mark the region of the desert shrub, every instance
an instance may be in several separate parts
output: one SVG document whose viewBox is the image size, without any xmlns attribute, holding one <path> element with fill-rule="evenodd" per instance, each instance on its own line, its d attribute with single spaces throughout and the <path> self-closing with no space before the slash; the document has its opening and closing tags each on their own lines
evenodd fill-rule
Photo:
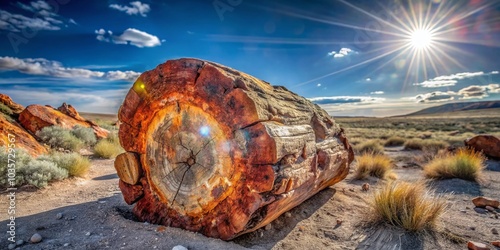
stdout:
<svg viewBox="0 0 500 250">
<path fill-rule="evenodd" d="M 68 171 L 64 169 L 58 167 L 56 163 L 49 161 L 36 159 L 31 161 L 25 165 L 19 166 L 17 175 L 24 177 L 22 183 L 18 183 L 18 185 L 29 184 L 38 187 L 45 187 L 51 181 L 56 180 L 60 180 L 64 179 L 68 177 Z"/>
<path fill-rule="evenodd" d="M 9 160 L 8 153 L 8 148 L 3 146 L 0 149 L 0 188 L 4 188 L 10 186 L 8 182 L 8 158 Z M 22 182 L 21 175 L 18 174 L 17 168 L 25 165 L 29 163 L 32 159 L 32 158 L 24 149 L 20 148 L 15 148 L 15 158 L 10 158 L 15 160 L 16 174 L 16 183 Z"/>
<path fill-rule="evenodd" d="M 378 140 L 370 140 L 361 143 L 353 147 L 359 153 L 368 153 L 383 154 L 384 150 L 384 148 Z"/>
<path fill-rule="evenodd" d="M 449 144 L 443 141 L 433 140 L 412 139 L 407 141 L 404 144 L 404 148 L 408 150 L 408 149 L 413 150 L 421 150 L 425 149 L 439 151 L 437 150 L 445 148 L 449 146 Z"/>
<path fill-rule="evenodd" d="M 76 137 L 81 140 L 87 145 L 94 145 L 97 141 L 96 136 L 93 129 L 80 126 L 75 126 L 71 131 L 72 134 Z"/>
<path fill-rule="evenodd" d="M 473 150 L 462 148 L 453 154 L 451 153 L 441 155 L 437 157 L 424 166 L 424 173 L 426 177 L 431 178 L 443 179 L 450 178 L 458 178 L 473 181 L 479 181 L 482 171 L 485 167 L 485 157 L 479 152 Z"/>
<path fill-rule="evenodd" d="M 391 160 L 388 156 L 380 154 L 368 153 L 364 153 L 356 159 L 357 163 L 357 167 L 354 175 L 354 179 L 364 179 L 370 176 L 374 176 L 383 179 L 390 177 L 396 177 L 392 170 L 392 164 Z"/>
<path fill-rule="evenodd" d="M 43 128 L 35 134 L 45 143 L 49 145 L 53 148 L 63 148 L 69 150 L 76 151 L 80 149 L 84 146 L 84 142 L 78 138 L 74 135 L 73 135 L 71 131 L 58 126 L 51 126 Z"/>
<path fill-rule="evenodd" d="M 83 177 L 87 173 L 89 169 L 91 164 L 89 159 L 75 152 L 71 153 L 64 153 L 56 152 L 49 155 L 42 156 L 37 159 L 50 161 L 55 163 L 60 168 L 67 170 L 69 176 L 74 176 Z"/>
<path fill-rule="evenodd" d="M 0 103 L 0 113 L 2 113 L 8 116 L 12 116 L 14 114 L 10 107 L 9 107 L 2 103 Z"/>
<path fill-rule="evenodd" d="M 435 195 L 434 191 L 427 189 L 425 183 L 421 182 L 414 183 L 400 182 L 389 182 L 376 192 L 371 203 L 374 211 L 374 221 L 386 222 L 410 231 L 416 231 L 433 228 L 436 224 L 437 220 L 444 211 L 445 207 L 445 203 L 441 197 Z"/>
<path fill-rule="evenodd" d="M 392 136 L 385 141 L 384 146 L 388 147 L 395 146 L 400 146 L 404 145 L 404 144 L 406 140 L 404 138 L 397 136 Z"/>
<path fill-rule="evenodd" d="M 95 152 L 99 157 L 106 158 L 110 159 L 116 157 L 116 156 L 124 151 L 119 142 L 118 136 L 114 133 L 110 133 L 108 137 L 108 138 L 100 140 L 95 146 L 94 149 Z"/>
</svg>

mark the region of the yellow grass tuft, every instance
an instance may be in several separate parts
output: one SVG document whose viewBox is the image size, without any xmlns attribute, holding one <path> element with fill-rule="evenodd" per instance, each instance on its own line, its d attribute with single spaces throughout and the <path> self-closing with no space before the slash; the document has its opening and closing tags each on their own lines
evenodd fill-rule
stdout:
<svg viewBox="0 0 500 250">
<path fill-rule="evenodd" d="M 429 178 L 445 179 L 450 178 L 458 178 L 471 181 L 479 181 L 482 174 L 482 171 L 485 167 L 484 163 L 486 158 L 479 152 L 469 149 L 461 148 L 455 154 L 447 153 L 439 156 L 424 166 L 424 175 Z"/>
<path fill-rule="evenodd" d="M 355 171 L 354 179 L 364 179 L 370 176 L 374 176 L 383 179 L 389 178 L 394 180 L 396 176 L 392 170 L 392 164 L 391 160 L 388 156 L 379 154 L 370 153 L 366 153 L 356 158 L 357 163 L 357 167 Z"/>
<path fill-rule="evenodd" d="M 380 142 L 381 141 L 375 140 L 370 140 L 366 141 L 354 146 L 354 149 L 359 153 L 368 153 L 383 154 L 384 152 L 384 148 Z"/>
<path fill-rule="evenodd" d="M 392 136 L 385 141 L 384 146 L 388 147 L 395 146 L 403 146 L 406 141 L 407 140 L 401 137 L 396 136 Z"/>
<path fill-rule="evenodd" d="M 379 190 L 375 192 L 372 202 L 374 213 L 374 221 L 381 221 L 389 223 L 395 226 L 401 227 L 409 231 L 417 231 L 425 229 L 430 229 L 434 227 L 440 215 L 444 212 L 445 206 L 445 202 L 432 191 L 428 190 L 424 182 L 411 183 L 403 182 L 388 182 Z"/>
<path fill-rule="evenodd" d="M 94 148 L 94 151 L 99 157 L 111 159 L 111 158 L 115 158 L 116 156 L 124 151 L 120 144 L 119 145 L 119 141 L 112 138 L 107 138 L 109 139 L 103 139 L 98 142 Z"/>
</svg>

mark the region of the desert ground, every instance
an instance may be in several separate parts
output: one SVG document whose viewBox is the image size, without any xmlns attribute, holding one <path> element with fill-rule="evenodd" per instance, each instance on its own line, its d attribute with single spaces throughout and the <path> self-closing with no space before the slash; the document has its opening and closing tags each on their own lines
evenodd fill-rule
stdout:
<svg viewBox="0 0 500 250">
<path fill-rule="evenodd" d="M 113 166 L 113 159 L 100 159 L 87 149 L 80 152 L 90 156 L 92 164 L 89 174 L 84 178 L 72 178 L 57 182 L 41 189 L 26 187 L 19 189 L 16 196 L 16 240 L 23 240 L 15 249 L 170 249 L 178 245 L 191 249 L 410 249 L 465 249 L 468 240 L 485 243 L 500 239 L 499 235 L 493 233 L 494 229 L 500 230 L 500 220 L 495 212 L 487 212 L 474 209 L 471 199 L 477 196 L 485 196 L 500 199 L 500 161 L 488 160 L 480 183 L 454 179 L 428 181 L 428 186 L 436 191 L 447 204 L 435 230 L 408 232 L 388 224 L 371 222 L 372 211 L 370 205 L 373 193 L 388 181 L 372 177 L 365 180 L 353 180 L 356 161 L 352 163 L 349 176 L 341 182 L 320 192 L 302 204 L 282 215 L 266 227 L 227 242 L 179 229 L 137 222 L 131 212 L 132 206 L 125 204 L 118 186 L 118 177 Z M 369 140 L 383 141 L 397 134 L 405 139 L 420 138 L 427 140 L 445 140 L 450 145 L 458 147 L 465 136 L 482 133 L 500 134 L 500 119 L 497 111 L 486 111 L 473 117 L 466 112 L 436 116 L 384 118 L 336 118 L 337 122 L 346 129 L 349 138 L 355 146 Z M 401 146 L 384 147 L 384 153 L 392 159 L 396 180 L 413 182 L 424 179 L 421 160 L 427 152 L 420 150 L 408 150 Z M 6 211 L 8 202 L 7 191 L 0 195 L 1 211 Z M 35 244 L 29 243 L 30 238 L 35 232 L 42 236 L 42 242 Z M 8 214 L 1 212 L 0 223 L 6 229 Z M 2 240 L 0 249 L 8 249 L 9 242 Z M 367 182 L 370 186 L 369 191 L 363 191 L 361 186 Z M 92 114 L 82 114 L 92 119 Z"/>
</svg>

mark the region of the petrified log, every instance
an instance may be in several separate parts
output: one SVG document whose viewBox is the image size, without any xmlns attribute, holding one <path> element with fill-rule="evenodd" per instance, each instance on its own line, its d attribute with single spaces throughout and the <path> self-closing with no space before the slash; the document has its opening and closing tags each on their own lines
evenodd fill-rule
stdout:
<svg viewBox="0 0 500 250">
<path fill-rule="evenodd" d="M 500 138 L 493 135 L 484 134 L 482 135 L 478 135 L 471 138 L 469 138 L 464 141 L 465 145 L 466 146 L 482 152 L 488 157 L 500 159 Z"/>
<path fill-rule="evenodd" d="M 142 74 L 128 93 L 119 111 L 121 124 L 119 133 L 120 141 L 125 150 L 139 155 L 141 173 L 139 185 L 144 189 L 132 212 L 142 221 L 182 228 L 227 240 L 266 225 L 283 213 L 296 206 L 319 191 L 340 181 L 348 174 L 349 165 L 355 156 L 342 130 L 327 113 L 316 105 L 282 87 L 275 87 L 244 73 L 210 62 L 194 59 L 179 59 L 165 62 L 155 69 Z M 136 192 L 129 190 L 123 193 L 128 201 L 136 199 Z M 132 167 L 128 164 L 115 164 L 116 169 Z M 123 188 L 133 188 L 122 184 Z M 126 196 L 134 193 L 134 197 Z"/>
<path fill-rule="evenodd" d="M 14 146 L 25 149 L 29 154 L 33 156 L 38 156 L 47 153 L 46 148 L 39 143 L 35 138 L 24 129 L 15 122 L 7 120 L 1 113 L 0 116 L 0 146 L 5 146 L 6 148 L 10 144 L 9 140 L 9 134 L 15 137 L 15 141 Z"/>
<path fill-rule="evenodd" d="M 13 101 L 8 95 L 0 93 L 0 102 L 10 108 L 11 110 L 16 116 L 23 111 L 24 107 L 21 105 Z"/>
</svg>

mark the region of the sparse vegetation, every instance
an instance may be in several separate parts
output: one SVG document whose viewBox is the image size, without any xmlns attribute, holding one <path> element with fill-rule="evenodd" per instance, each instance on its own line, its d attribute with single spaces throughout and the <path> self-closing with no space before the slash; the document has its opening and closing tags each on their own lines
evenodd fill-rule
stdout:
<svg viewBox="0 0 500 250">
<path fill-rule="evenodd" d="M 77 151 L 83 147 L 85 143 L 80 139 L 73 135 L 70 130 L 57 126 L 49 126 L 51 127 L 46 127 L 36 133 L 36 134 L 43 142 L 47 144 L 53 148 L 61 148 L 73 151 Z"/>
<path fill-rule="evenodd" d="M 13 114 L 13 112 L 9 107 L 2 103 L 0 103 L 0 113 L 2 113 L 8 116 L 12 116 Z"/>
<path fill-rule="evenodd" d="M 118 136 L 117 135 L 115 131 L 114 133 L 110 133 L 106 139 L 103 139 L 98 142 L 94 148 L 95 153 L 100 157 L 110 159 L 116 157 L 116 156 L 124 151 L 119 142 Z"/>
<path fill-rule="evenodd" d="M 458 150 L 455 154 L 450 153 L 439 156 L 424 166 L 424 173 L 426 177 L 439 179 L 456 178 L 472 181 L 479 181 L 483 170 L 485 166 L 484 164 L 485 160 L 484 156 L 479 152 L 472 150 L 463 148 Z"/>
<path fill-rule="evenodd" d="M 381 141 L 375 140 L 370 140 L 366 141 L 354 146 L 354 149 L 359 153 L 366 153 L 383 154 L 384 152 L 384 148 L 380 142 Z"/>
<path fill-rule="evenodd" d="M 71 153 L 65 153 L 55 152 L 50 155 L 44 156 L 39 157 L 38 159 L 42 159 L 44 160 L 51 161 L 57 164 L 57 166 L 68 171 L 68 175 L 71 176 L 83 177 L 87 173 L 89 169 L 91 164 L 89 159 L 75 152 Z"/>
<path fill-rule="evenodd" d="M 94 131 L 92 128 L 88 128 L 80 126 L 75 126 L 71 131 L 72 134 L 76 137 L 84 142 L 85 144 L 90 146 L 95 144 L 97 141 Z"/>
<path fill-rule="evenodd" d="M 17 175 L 19 177 L 17 185 L 20 186 L 26 184 L 32 185 L 38 187 L 43 187 L 47 186 L 50 181 L 56 180 L 60 180 L 64 179 L 68 177 L 68 171 L 64 169 L 58 167 L 56 163 L 50 161 L 34 159 L 27 163 L 29 164 L 19 166 L 17 170 Z"/>
<path fill-rule="evenodd" d="M 375 192 L 372 203 L 374 214 L 374 220 L 385 222 L 401 227 L 409 231 L 418 231 L 426 229 L 430 229 L 435 226 L 438 219 L 445 209 L 445 203 L 440 197 L 435 195 L 433 191 L 429 191 L 423 182 L 414 183 L 400 182 L 389 182 L 379 190 Z"/>
<path fill-rule="evenodd" d="M 384 146 L 389 147 L 398 146 L 402 146 L 407 141 L 403 138 L 398 136 L 392 136 L 385 141 Z"/>
<path fill-rule="evenodd" d="M 380 154 L 368 153 L 364 153 L 364 154 L 356 158 L 357 163 L 357 167 L 355 171 L 354 178 L 357 179 L 364 179 L 370 176 L 374 176 L 382 179 L 389 178 L 395 178 L 395 175 L 392 170 L 392 164 L 391 160 L 388 156 Z"/>
<path fill-rule="evenodd" d="M 428 140 L 416 139 L 412 139 L 407 141 L 404 143 L 404 148 L 408 150 L 433 150 L 437 152 L 439 149 L 443 149 L 449 146 L 449 144 L 443 141 L 434 140 L 432 139 Z"/>
</svg>

